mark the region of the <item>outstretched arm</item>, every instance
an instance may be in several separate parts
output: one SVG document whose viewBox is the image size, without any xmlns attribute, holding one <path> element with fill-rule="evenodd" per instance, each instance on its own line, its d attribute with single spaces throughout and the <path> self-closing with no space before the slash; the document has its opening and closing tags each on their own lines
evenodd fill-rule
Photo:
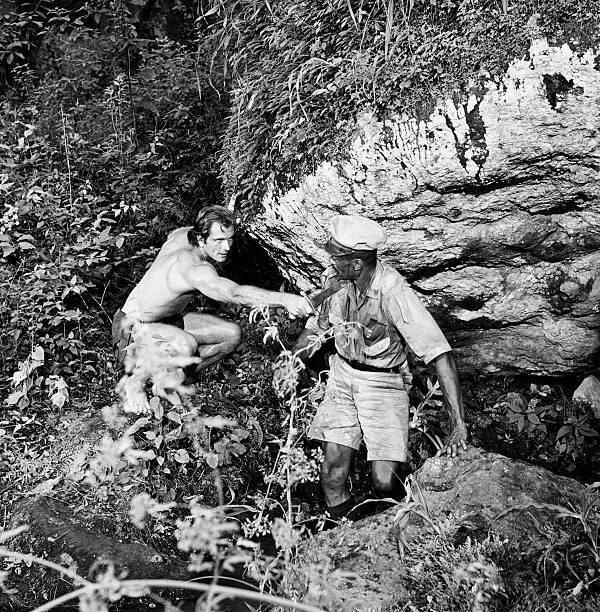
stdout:
<svg viewBox="0 0 600 612">
<path fill-rule="evenodd" d="M 462 393 L 460 385 L 456 363 L 454 359 L 450 353 L 446 352 L 439 356 L 434 361 L 438 379 L 449 409 L 451 425 L 451 430 L 444 446 L 438 451 L 437 455 L 445 454 L 448 456 L 453 457 L 457 455 L 461 448 L 466 450 L 467 432 L 464 420 L 464 413 L 462 399 Z"/>
<path fill-rule="evenodd" d="M 284 306 L 293 317 L 309 316 L 313 311 L 312 305 L 305 297 L 287 293 L 270 291 L 249 285 L 241 285 L 218 275 L 215 269 L 211 266 L 195 266 L 184 273 L 188 282 L 196 289 L 211 299 L 222 302 L 252 306 Z"/>
</svg>

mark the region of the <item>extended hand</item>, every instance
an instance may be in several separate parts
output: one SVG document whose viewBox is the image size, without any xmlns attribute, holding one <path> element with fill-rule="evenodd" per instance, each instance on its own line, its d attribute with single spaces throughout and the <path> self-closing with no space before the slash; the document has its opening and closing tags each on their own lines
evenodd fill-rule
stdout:
<svg viewBox="0 0 600 612">
<path fill-rule="evenodd" d="M 302 317 L 306 317 L 310 315 L 315 311 L 312 305 L 306 297 L 292 294 L 288 294 L 285 305 L 289 313 L 291 318 Z"/>
<path fill-rule="evenodd" d="M 449 435 L 443 447 L 437 452 L 435 457 L 445 455 L 448 457 L 455 457 L 463 450 L 467 450 L 467 432 L 465 424 L 462 423 L 455 426 Z"/>
</svg>

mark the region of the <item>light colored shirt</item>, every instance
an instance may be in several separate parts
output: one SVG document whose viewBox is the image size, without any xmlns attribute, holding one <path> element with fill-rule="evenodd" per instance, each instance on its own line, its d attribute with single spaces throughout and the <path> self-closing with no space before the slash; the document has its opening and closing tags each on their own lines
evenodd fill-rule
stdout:
<svg viewBox="0 0 600 612">
<path fill-rule="evenodd" d="M 440 355 L 451 350 L 449 343 L 433 318 L 403 277 L 388 265 L 377 262 L 369 287 L 362 294 L 352 282 L 348 282 L 336 293 L 325 301 L 318 310 L 307 322 L 306 326 L 310 331 L 324 331 L 333 326 L 342 326 L 335 334 L 336 349 L 342 357 L 376 367 L 391 368 L 404 363 L 406 359 L 405 342 L 417 357 L 428 363 Z M 328 268 L 323 277 L 324 288 L 336 277 L 333 268 Z"/>
</svg>

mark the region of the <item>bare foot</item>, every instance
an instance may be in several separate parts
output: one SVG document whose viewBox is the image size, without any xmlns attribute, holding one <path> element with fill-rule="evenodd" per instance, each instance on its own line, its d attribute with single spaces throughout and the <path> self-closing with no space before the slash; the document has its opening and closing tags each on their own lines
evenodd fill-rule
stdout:
<svg viewBox="0 0 600 612">
<path fill-rule="evenodd" d="M 142 414 L 151 412 L 151 408 L 147 399 L 145 389 L 145 382 L 130 376 L 125 375 L 121 380 L 117 386 L 117 391 L 121 396 L 123 400 L 123 408 L 125 412 L 129 412 L 135 414 Z"/>
</svg>

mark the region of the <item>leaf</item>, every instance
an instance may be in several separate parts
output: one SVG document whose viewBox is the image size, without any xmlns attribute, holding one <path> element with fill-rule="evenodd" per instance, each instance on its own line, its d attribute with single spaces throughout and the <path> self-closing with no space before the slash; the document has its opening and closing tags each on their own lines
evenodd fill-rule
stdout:
<svg viewBox="0 0 600 612">
<path fill-rule="evenodd" d="M 164 436 L 164 440 L 167 442 L 174 441 L 182 437 L 183 437 L 182 432 L 182 427 L 180 426 L 174 430 L 170 432 L 169 432 Z"/>
<path fill-rule="evenodd" d="M 182 464 L 186 464 L 190 462 L 190 457 L 186 449 L 178 449 L 174 454 L 173 459 L 177 462 Z"/>
<path fill-rule="evenodd" d="M 219 458 L 217 454 L 215 453 L 207 453 L 204 457 L 204 459 L 209 466 L 215 470 L 218 466 L 219 462 Z"/>
<path fill-rule="evenodd" d="M 38 345 L 34 348 L 34 349 L 32 353 L 32 359 L 36 361 L 43 362 L 44 360 L 44 351 L 42 347 Z"/>
<path fill-rule="evenodd" d="M 14 405 L 18 403 L 18 402 L 24 394 L 22 390 L 18 390 L 9 395 L 9 396 L 6 401 L 8 405 Z"/>
<path fill-rule="evenodd" d="M 147 425 L 150 421 L 151 420 L 147 417 L 143 417 L 139 418 L 129 427 L 127 431 L 128 435 L 132 435 L 138 431 L 143 427 Z"/>
<path fill-rule="evenodd" d="M 201 15 L 201 18 L 205 18 L 216 13 L 219 9 L 220 8 L 220 4 L 218 2 L 214 7 L 205 12 Z"/>
<path fill-rule="evenodd" d="M 177 411 L 173 410 L 171 410 L 166 415 L 168 419 L 180 425 L 182 424 L 182 422 L 181 417 Z"/>
<path fill-rule="evenodd" d="M 57 477 L 49 479 L 39 484 L 28 493 L 29 496 L 47 495 L 52 492 L 55 486 L 62 480 L 63 476 L 57 476 Z"/>
<path fill-rule="evenodd" d="M 573 428 L 569 425 L 563 425 L 559 430 L 556 437 L 556 441 L 570 434 Z"/>
<path fill-rule="evenodd" d="M 529 413 L 528 415 L 528 419 L 530 422 L 531 423 L 535 425 L 539 425 L 542 423 L 541 422 L 538 416 L 534 413 Z"/>
<path fill-rule="evenodd" d="M 238 422 L 232 419 L 227 419 L 221 416 L 212 416 L 204 418 L 204 423 L 206 427 L 211 428 L 215 428 L 222 429 L 226 427 L 234 427 Z"/>
<path fill-rule="evenodd" d="M 158 397 L 153 397 L 149 402 L 150 407 L 153 411 L 155 417 L 158 421 L 162 421 L 164 413 L 164 409 L 160 400 Z"/>
<path fill-rule="evenodd" d="M 102 243 L 108 241 L 110 238 L 109 233 L 110 235 L 110 230 L 111 228 L 107 226 L 102 232 L 98 235 L 97 240 L 98 243 Z"/>
<path fill-rule="evenodd" d="M 576 596 L 580 594 L 584 586 L 584 581 L 582 580 L 573 588 L 572 593 L 573 596 Z"/>
<path fill-rule="evenodd" d="M 58 408 L 62 408 L 67 400 L 69 396 L 65 394 L 64 391 L 59 390 L 54 393 L 50 398 L 53 405 Z"/>
<path fill-rule="evenodd" d="M 231 451 L 234 455 L 239 456 L 247 452 L 246 446 L 240 443 L 233 443 L 230 448 Z"/>
</svg>

